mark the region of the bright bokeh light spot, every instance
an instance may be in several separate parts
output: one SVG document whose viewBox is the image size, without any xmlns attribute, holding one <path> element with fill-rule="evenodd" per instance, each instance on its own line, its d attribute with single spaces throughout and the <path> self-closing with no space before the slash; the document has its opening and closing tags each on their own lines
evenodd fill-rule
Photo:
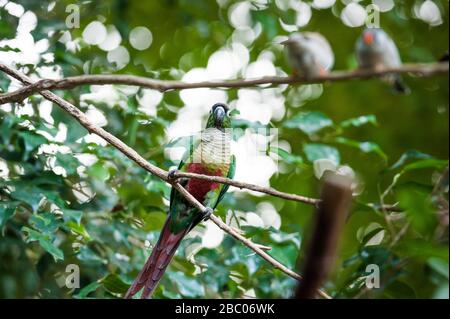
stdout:
<svg viewBox="0 0 450 319">
<path fill-rule="evenodd" d="M 294 8 L 297 12 L 296 18 L 296 22 L 295 22 L 298 27 L 302 27 L 308 24 L 312 16 L 312 12 L 311 7 L 307 4 L 303 2 L 295 2 L 296 4 Z"/>
<path fill-rule="evenodd" d="M 138 50 L 145 50 L 145 49 L 149 48 L 153 40 L 153 37 L 151 32 L 148 28 L 141 26 L 135 28 L 130 32 L 129 39 L 130 43 L 132 47 Z"/>
<path fill-rule="evenodd" d="M 281 225 L 281 218 L 274 206 L 269 202 L 262 202 L 257 205 L 257 211 L 259 214 L 264 223 L 265 227 L 274 227 L 275 229 L 279 229 Z"/>
<path fill-rule="evenodd" d="M 358 27 L 363 25 L 364 24 L 367 17 L 367 13 L 365 9 L 360 4 L 354 3 L 350 3 L 343 9 L 341 15 L 341 19 L 345 25 L 352 27 Z"/>
<path fill-rule="evenodd" d="M 235 103 L 236 110 L 239 110 L 241 118 L 251 121 L 257 121 L 267 125 L 272 118 L 278 119 L 282 117 L 285 111 L 284 104 L 284 96 L 280 93 L 276 93 L 278 90 L 270 89 L 260 91 L 248 89 L 240 89 L 238 92 L 238 99 Z"/>
<path fill-rule="evenodd" d="M 222 90 L 203 88 L 198 89 L 180 90 L 180 97 L 187 107 L 191 109 L 195 109 L 195 111 L 200 113 L 199 116 L 202 116 L 209 111 L 211 107 L 214 103 L 227 101 L 227 93 Z M 211 76 L 206 68 L 194 68 L 189 71 L 182 77 L 182 81 L 189 83 L 205 81 L 210 80 Z M 192 116 L 196 116 L 193 113 Z"/>
<path fill-rule="evenodd" d="M 113 63 L 116 65 L 117 69 L 121 69 L 126 66 L 129 62 L 130 60 L 130 56 L 128 51 L 125 47 L 121 46 L 118 46 L 117 48 L 113 50 L 108 52 L 107 56 L 107 60 L 111 63 Z"/>
<path fill-rule="evenodd" d="M 251 26 L 251 21 L 250 10 L 251 6 L 250 2 L 244 1 L 246 2 L 240 2 L 231 6 L 228 13 L 229 17 L 229 20 L 232 26 L 237 29 L 246 28 Z"/>
<path fill-rule="evenodd" d="M 257 36 L 257 33 L 252 28 L 248 27 L 244 27 L 239 29 L 234 30 L 233 34 L 232 35 L 232 39 L 234 43 L 241 43 L 246 46 L 250 46 L 253 43 Z"/>
<path fill-rule="evenodd" d="M 97 21 L 93 21 L 87 25 L 84 30 L 82 34 L 82 36 L 85 42 L 92 45 L 97 45 L 103 42 L 105 39 L 107 35 L 107 30 L 105 26 L 101 22 Z"/>
<path fill-rule="evenodd" d="M 312 6 L 317 9 L 324 9 L 332 7 L 335 4 L 336 0 L 314 0 Z"/>
<path fill-rule="evenodd" d="M 39 62 L 41 58 L 40 54 L 44 52 L 48 49 L 49 45 L 48 39 L 42 39 L 36 42 L 34 40 L 33 36 L 28 32 L 21 32 L 16 34 L 16 38 L 12 39 L 8 39 L 0 40 L 0 47 L 5 46 L 5 45 L 14 48 L 19 49 L 19 52 L 9 51 L 0 51 L 0 62 L 7 64 L 31 64 L 35 65 Z"/>
<path fill-rule="evenodd" d="M 394 5 L 394 0 L 373 0 L 372 3 L 378 7 L 381 12 L 387 12 L 393 9 L 395 4 Z"/>
<path fill-rule="evenodd" d="M 276 74 L 276 70 L 274 64 L 269 60 L 263 59 L 265 60 L 259 60 L 249 64 L 245 72 L 245 77 L 248 78 L 254 78 L 266 76 L 275 76 Z"/>
<path fill-rule="evenodd" d="M 6 162 L 0 158 L 0 178 L 5 179 L 7 179 L 9 172 L 9 170 Z"/>
<path fill-rule="evenodd" d="M 218 247 L 221 243 L 224 237 L 224 232 L 219 229 L 212 221 L 209 220 L 203 224 L 207 227 L 206 228 L 204 233 L 202 236 L 202 246 L 208 248 L 214 248 Z"/>
<path fill-rule="evenodd" d="M 281 10 L 285 11 L 289 9 L 290 7 L 290 0 L 275 0 L 275 3 L 277 7 Z"/>
<path fill-rule="evenodd" d="M 158 104 L 162 101 L 163 95 L 162 93 L 156 90 L 148 89 L 144 89 L 142 93 L 142 96 L 137 98 L 139 105 L 138 110 L 150 116 L 156 116 L 157 114 L 157 110 L 156 108 Z"/>
<path fill-rule="evenodd" d="M 249 183 L 257 184 L 263 186 L 269 186 L 269 178 L 277 171 L 277 167 L 273 159 L 266 155 L 257 144 L 258 137 L 265 139 L 265 137 L 247 130 L 244 135 L 239 138 L 236 142 L 232 142 L 231 147 L 232 152 L 236 157 L 236 167 L 235 180 L 244 180 Z M 255 192 L 250 192 L 256 196 L 260 196 L 262 195 Z M 259 172 L 256 175 L 255 172 Z"/>
<path fill-rule="evenodd" d="M 239 71 L 248 64 L 249 58 L 249 52 L 247 48 L 243 45 L 239 43 L 234 43 L 231 48 L 221 49 L 217 51 L 211 55 L 208 61 L 207 67 L 207 71 L 209 78 L 214 79 L 230 79 L 236 77 Z"/>
<path fill-rule="evenodd" d="M 177 119 L 170 124 L 167 131 L 169 140 L 185 136 L 198 134 L 203 129 L 204 125 L 203 121 L 204 115 L 208 113 L 212 105 L 218 102 L 227 103 L 228 96 L 226 92 L 222 90 L 203 88 L 197 89 L 181 90 L 179 94 L 185 106 L 178 111 Z M 193 68 L 182 77 L 182 81 L 190 83 L 210 80 L 210 75 L 206 68 Z"/>
<path fill-rule="evenodd" d="M 4 7 L 5 10 L 11 15 L 17 17 L 21 17 L 24 13 L 25 10 L 24 9 L 22 5 L 14 3 L 15 2 L 8 2 Z"/>
<path fill-rule="evenodd" d="M 285 23 L 281 18 L 279 18 L 279 22 L 282 29 L 288 32 L 294 32 L 298 30 L 298 29 L 297 25 L 293 25 Z M 287 35 L 285 38 L 287 39 Z"/>
<path fill-rule="evenodd" d="M 246 220 L 241 223 L 242 225 L 246 225 L 256 227 L 260 227 L 260 228 L 264 227 L 264 222 L 261 218 L 260 216 L 253 212 L 247 212 L 245 216 Z"/>
<path fill-rule="evenodd" d="M 99 102 L 104 103 L 110 107 L 117 105 L 121 100 L 119 95 L 116 89 L 111 85 L 92 85 L 90 88 L 91 93 L 85 93 L 80 96 L 80 100 L 84 103 L 95 102 Z"/>
<path fill-rule="evenodd" d="M 122 39 L 120 34 L 114 25 L 109 25 L 107 28 L 107 34 L 103 42 L 99 44 L 99 48 L 105 51 L 110 51 L 116 49 L 120 44 Z"/>
<path fill-rule="evenodd" d="M 88 108 L 88 109 L 85 114 L 94 124 L 99 126 L 102 127 L 107 125 L 107 120 L 103 113 L 92 105 L 91 104 Z"/>
<path fill-rule="evenodd" d="M 30 32 L 36 28 L 37 24 L 37 18 L 35 14 L 31 11 L 28 11 L 20 17 L 18 26 L 17 27 L 17 32 L 19 33 L 23 33 Z"/>
<path fill-rule="evenodd" d="M 432 1 L 430 0 L 425 0 L 420 6 L 418 10 L 417 15 L 420 19 L 432 26 L 436 26 L 442 24 L 442 20 L 441 13 L 438 6 Z"/>
<path fill-rule="evenodd" d="M 207 66 L 207 70 L 213 79 L 230 79 L 235 77 L 240 68 L 240 64 L 239 57 L 230 50 L 219 50 L 212 54 L 209 58 Z"/>
<path fill-rule="evenodd" d="M 321 178 L 326 171 L 335 171 L 337 168 L 337 166 L 334 161 L 333 161 L 329 159 L 319 159 L 315 161 L 314 161 L 313 165 L 315 177 L 318 179 L 322 179 Z"/>
<path fill-rule="evenodd" d="M 52 116 L 51 117 L 52 107 L 52 102 L 51 102 L 47 100 L 43 100 L 39 105 L 39 114 L 40 118 L 44 119 L 47 123 L 53 124 L 54 122 L 54 120 Z"/>
</svg>

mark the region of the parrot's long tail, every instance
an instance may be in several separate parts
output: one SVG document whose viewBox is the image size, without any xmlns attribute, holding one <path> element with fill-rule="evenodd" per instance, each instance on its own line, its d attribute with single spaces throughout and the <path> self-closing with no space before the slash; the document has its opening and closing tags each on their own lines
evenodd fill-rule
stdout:
<svg viewBox="0 0 450 319">
<path fill-rule="evenodd" d="M 406 95 L 411 93 L 411 91 L 409 87 L 405 84 L 401 76 L 395 76 L 393 80 L 393 88 L 396 93 Z"/>
<path fill-rule="evenodd" d="M 148 298 L 153 292 L 175 253 L 181 241 L 187 233 L 189 229 L 181 231 L 180 233 L 174 234 L 170 229 L 171 218 L 169 216 L 166 221 L 160 235 L 159 239 L 150 256 L 138 276 L 128 290 L 124 297 L 125 298 L 130 298 L 144 288 L 141 298 L 144 299 Z"/>
</svg>

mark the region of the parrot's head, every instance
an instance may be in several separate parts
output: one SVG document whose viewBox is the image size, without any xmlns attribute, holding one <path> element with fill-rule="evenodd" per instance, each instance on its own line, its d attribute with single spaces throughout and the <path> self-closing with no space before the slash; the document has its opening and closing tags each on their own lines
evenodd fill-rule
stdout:
<svg viewBox="0 0 450 319">
<path fill-rule="evenodd" d="M 214 127 L 218 129 L 223 130 L 231 127 L 231 124 L 230 111 L 227 105 L 222 103 L 217 103 L 212 106 L 209 117 L 207 123 L 207 128 L 211 128 Z"/>
<path fill-rule="evenodd" d="M 280 43 L 282 44 L 288 48 L 297 49 L 303 49 L 308 45 L 311 40 L 310 36 L 307 32 L 301 33 L 296 32 L 296 33 L 291 34 L 288 39 Z"/>
<path fill-rule="evenodd" d="M 385 42 L 387 36 L 383 30 L 378 28 L 368 28 L 363 31 L 360 41 L 361 40 L 364 46 L 369 47 L 375 49 L 380 48 L 378 49 L 383 49 Z"/>
</svg>

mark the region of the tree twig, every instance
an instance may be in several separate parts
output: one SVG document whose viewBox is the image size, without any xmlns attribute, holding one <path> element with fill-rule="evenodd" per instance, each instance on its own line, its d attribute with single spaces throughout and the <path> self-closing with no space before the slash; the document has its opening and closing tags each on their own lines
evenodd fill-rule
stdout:
<svg viewBox="0 0 450 319">
<path fill-rule="evenodd" d="M 205 211 L 206 208 L 198 201 L 184 188 L 176 181 L 170 180 L 166 171 L 148 162 L 133 149 L 116 137 L 95 124 L 91 123 L 85 114 L 73 105 L 48 90 L 44 90 L 39 92 L 43 97 L 59 106 L 67 112 L 91 133 L 93 133 L 101 137 L 117 149 L 144 169 L 163 180 L 169 183 L 186 198 L 188 202 L 201 211 Z M 300 280 L 301 276 L 289 269 L 264 251 L 259 244 L 255 244 L 249 239 L 241 235 L 228 225 L 226 224 L 218 217 L 211 215 L 211 220 L 220 228 L 241 242 L 254 251 L 274 267 L 295 279 Z M 0 70 L 23 83 L 27 85 L 33 85 L 32 80 L 25 75 L 5 65 L 0 64 Z M 318 290 L 318 294 L 325 298 L 332 298 L 322 290 Z"/>
<path fill-rule="evenodd" d="M 257 185 L 234 180 L 228 178 L 217 176 L 213 176 L 193 173 L 183 172 L 178 171 L 173 174 L 173 177 L 178 178 L 192 178 L 199 179 L 225 184 L 236 187 L 240 189 L 247 189 L 281 198 L 289 200 L 301 202 L 306 204 L 317 205 L 320 200 L 315 198 L 312 198 L 294 194 L 282 192 L 270 187 L 265 187 Z"/>
<path fill-rule="evenodd" d="M 431 76 L 448 73 L 449 69 L 449 62 L 438 62 L 440 63 L 418 64 L 406 64 L 397 68 L 388 68 L 381 70 L 372 70 L 360 69 L 349 71 L 335 71 L 326 75 L 312 78 L 271 76 L 249 79 L 223 80 L 207 81 L 191 83 L 173 80 L 161 80 L 129 75 L 112 75 L 108 74 L 92 75 L 82 75 L 53 80 L 54 79 L 44 79 L 15 91 L 0 95 L 0 105 L 5 103 L 21 101 L 29 96 L 44 90 L 57 89 L 70 89 L 82 85 L 95 85 L 116 84 L 137 86 L 156 90 L 163 92 L 174 90 L 201 88 L 238 88 L 253 87 L 263 85 L 298 84 L 307 84 L 367 79 L 381 77 L 390 74 L 413 74 L 417 76 Z M 8 68 L 5 64 L 0 64 L 0 70 L 6 72 Z"/>
</svg>

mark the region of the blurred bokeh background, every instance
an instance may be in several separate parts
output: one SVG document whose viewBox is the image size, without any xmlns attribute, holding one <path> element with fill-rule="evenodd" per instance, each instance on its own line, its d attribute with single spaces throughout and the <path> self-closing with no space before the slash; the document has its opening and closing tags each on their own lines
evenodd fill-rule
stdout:
<svg viewBox="0 0 450 319">
<path fill-rule="evenodd" d="M 321 165 L 357 176 L 356 200 L 345 228 L 334 272 L 324 288 L 336 298 L 448 298 L 448 182 L 437 185 L 448 162 L 448 76 L 427 77 L 405 76 L 412 92 L 409 96 L 395 95 L 379 80 L 237 89 L 201 89 L 164 92 L 120 85 L 86 86 L 55 92 L 80 108 L 95 122 L 127 143 L 151 162 L 167 170 L 176 166 L 184 150 L 175 144 L 180 138 L 201 131 L 212 103 L 225 102 L 239 111 L 234 123 L 241 131 L 232 143 L 238 159 L 235 179 L 317 198 Z M 404 63 L 433 63 L 448 51 L 448 1 L 268 0 L 240 1 L 225 0 L 91 1 L 0 1 L 0 62 L 19 69 L 34 78 L 59 78 L 84 74 L 132 74 L 151 78 L 191 82 L 290 74 L 280 43 L 292 32 L 305 30 L 323 33 L 335 50 L 335 70 L 355 70 L 354 44 L 365 25 L 368 4 L 380 7 L 380 26 L 396 41 Z M 18 103 L 0 105 L 0 298 L 120 298 L 149 255 L 165 219 L 170 190 L 168 185 L 153 177 L 96 136 L 90 134 L 56 106 L 37 95 Z M 290 298 L 297 282 L 272 267 L 246 247 L 221 232 L 212 222 L 198 226 L 183 242 L 154 296 L 158 298 Z M 225 221 L 242 230 L 255 241 L 273 247 L 269 253 L 293 270 L 302 264 L 305 239 L 311 230 L 314 207 L 232 188 L 217 212 Z M 264 154 L 249 156 L 246 152 L 260 137 L 255 128 L 277 129 L 277 143 Z M 366 289 L 367 266 L 375 263 L 380 269 L 380 289 Z M 79 266 L 80 288 L 66 287 L 67 265 Z M 18 89 L 21 85 L 0 73 L 0 94 Z M 400 214 L 379 210 L 380 203 L 397 204 L 406 212 Z"/>
</svg>

